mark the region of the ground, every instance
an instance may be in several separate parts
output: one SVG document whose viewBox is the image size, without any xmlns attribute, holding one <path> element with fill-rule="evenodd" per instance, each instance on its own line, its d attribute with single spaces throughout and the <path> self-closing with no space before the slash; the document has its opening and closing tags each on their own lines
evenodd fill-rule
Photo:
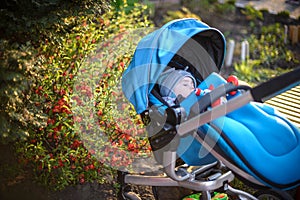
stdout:
<svg viewBox="0 0 300 200">
<path fill-rule="evenodd" d="M 0 167 L 0 199 L 5 200 L 14 200 L 18 199 L 27 200 L 90 200 L 116 200 L 117 198 L 115 187 L 111 184 L 106 184 L 100 185 L 96 183 L 88 183 L 81 185 L 71 186 L 62 191 L 52 192 L 54 191 L 47 191 L 44 187 L 40 186 L 34 182 L 30 172 L 25 172 L 21 174 L 15 174 L 15 179 L 12 180 L 6 176 L 11 172 L 6 168 L 10 168 L 10 164 L 17 162 L 11 157 L 12 153 L 11 147 L 7 146 L 0 146 L 1 153 L 0 158 L 1 162 Z M 229 15 L 218 15 L 215 13 L 206 13 L 200 16 L 204 22 L 220 30 L 225 33 L 230 37 L 240 42 L 249 32 L 249 22 L 241 15 L 239 9 L 236 12 Z M 142 199 L 149 200 L 154 200 L 154 199 L 151 187 L 135 186 L 131 189 L 139 194 Z M 160 20 L 162 15 L 166 10 L 159 10 L 155 18 L 156 20 Z M 295 52 L 299 55 L 299 45 L 294 47 L 293 46 Z M 275 21 L 274 17 L 268 17 L 268 23 Z M 291 23 L 287 18 L 287 23 Z"/>
</svg>

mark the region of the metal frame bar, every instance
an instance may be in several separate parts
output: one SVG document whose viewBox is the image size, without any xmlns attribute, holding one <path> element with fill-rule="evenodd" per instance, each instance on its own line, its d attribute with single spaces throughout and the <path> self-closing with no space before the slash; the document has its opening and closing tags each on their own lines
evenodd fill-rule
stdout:
<svg viewBox="0 0 300 200">
<path fill-rule="evenodd" d="M 213 108 L 212 109 L 198 115 L 179 125 L 178 124 L 177 130 L 177 134 L 181 137 L 185 136 L 187 134 L 192 131 L 196 130 L 201 126 L 217 118 L 225 115 L 243 106 L 252 101 L 253 101 L 253 97 L 252 96 L 251 91 L 248 91 L 243 94 L 237 97 L 232 99 L 226 103 Z"/>
</svg>

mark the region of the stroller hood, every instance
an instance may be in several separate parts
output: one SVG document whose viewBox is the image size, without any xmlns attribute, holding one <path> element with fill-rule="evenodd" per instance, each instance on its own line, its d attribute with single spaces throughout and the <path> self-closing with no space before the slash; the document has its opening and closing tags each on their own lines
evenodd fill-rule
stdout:
<svg viewBox="0 0 300 200">
<path fill-rule="evenodd" d="M 218 72 L 223 64 L 226 46 L 224 36 L 219 30 L 210 27 L 206 24 L 195 19 L 181 19 L 172 21 L 166 24 L 159 29 L 145 36 L 138 44 L 132 59 L 128 67 L 125 71 L 122 77 L 122 90 L 126 97 L 133 105 L 137 113 L 143 113 L 149 106 L 149 95 L 161 73 L 168 67 L 174 67 L 172 62 L 177 64 L 175 65 L 184 65 L 183 68 L 187 66 L 194 70 L 197 79 L 201 81 L 213 72 Z M 174 59 L 176 57 L 186 61 L 181 63 Z"/>
</svg>

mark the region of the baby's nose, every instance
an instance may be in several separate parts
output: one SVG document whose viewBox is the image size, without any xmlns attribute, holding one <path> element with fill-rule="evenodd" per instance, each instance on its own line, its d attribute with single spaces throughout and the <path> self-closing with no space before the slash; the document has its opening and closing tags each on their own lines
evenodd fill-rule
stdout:
<svg viewBox="0 0 300 200">
<path fill-rule="evenodd" d="M 195 90 L 195 88 L 192 84 L 191 87 L 190 85 L 188 89 L 189 91 L 190 92 L 191 92 Z"/>
<path fill-rule="evenodd" d="M 191 82 L 190 87 L 193 91 L 195 88 L 194 84 L 192 83 Z"/>
</svg>

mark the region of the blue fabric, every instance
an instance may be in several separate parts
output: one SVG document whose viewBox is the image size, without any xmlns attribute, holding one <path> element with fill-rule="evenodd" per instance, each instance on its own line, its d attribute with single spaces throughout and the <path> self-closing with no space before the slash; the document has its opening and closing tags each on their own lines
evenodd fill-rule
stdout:
<svg viewBox="0 0 300 200">
<path fill-rule="evenodd" d="M 216 161 L 217 159 L 195 139 L 192 135 L 189 135 L 185 137 L 180 139 L 180 142 L 177 150 L 177 154 L 183 161 L 189 165 L 194 166 L 199 166 L 211 163 Z M 205 127 L 201 127 L 202 130 Z"/>
<path fill-rule="evenodd" d="M 298 185 L 293 183 L 300 182 L 300 172 L 299 168 L 300 160 L 300 130 L 290 122 L 280 113 L 273 108 L 265 104 L 252 102 L 230 113 L 211 122 L 215 126 L 222 131 L 222 136 L 211 126 L 207 124 L 199 128 L 210 138 L 241 168 L 254 177 L 266 185 L 272 187 L 276 187 L 276 185 L 293 185 L 284 189 L 289 189 Z M 207 153 L 207 157 L 203 157 L 204 161 L 194 161 L 199 159 L 198 152 L 204 152 L 200 143 L 192 142 L 188 143 L 183 139 L 179 151 L 183 160 L 190 164 L 200 164 L 210 158 L 210 154 Z M 212 74 L 206 81 L 202 83 L 202 87 L 208 87 L 211 83 L 216 87 L 220 84 L 224 83 L 225 80 L 217 74 Z M 271 185 L 269 181 L 273 182 Z M 184 146 L 190 144 L 190 146 Z M 182 152 L 184 150 L 187 152 Z"/>
<path fill-rule="evenodd" d="M 146 110 L 149 105 L 149 101 L 148 97 L 156 82 L 159 76 L 167 66 L 169 62 L 186 41 L 196 34 L 207 30 L 214 31 L 222 37 L 225 45 L 224 36 L 216 29 L 210 27 L 206 24 L 200 21 L 193 19 L 182 19 L 169 22 L 162 27 L 143 38 L 139 43 L 136 49 L 133 57 L 128 67 L 125 71 L 122 77 L 122 90 L 126 97 L 133 105 L 137 113 L 139 114 Z M 223 51 L 225 52 L 225 47 Z"/>
<path fill-rule="evenodd" d="M 230 141 L 238 150 L 242 156 L 250 165 L 252 169 L 248 169 L 244 164 L 244 160 L 241 165 L 240 159 L 237 159 L 237 156 L 232 156 L 235 154 L 234 150 L 230 148 L 227 141 L 218 141 L 223 150 L 238 162 L 240 166 L 249 173 L 266 184 L 269 185 L 257 175 L 257 172 L 263 176 L 266 180 L 270 180 L 275 183 L 281 185 L 287 185 L 296 182 L 300 180 L 300 172 L 299 168 L 300 160 L 300 134 L 299 129 L 292 124 L 281 114 L 277 112 L 271 107 L 264 104 L 254 103 L 250 103 L 245 106 L 231 113 L 226 116 L 213 121 L 212 123 L 218 126 Z"/>
<path fill-rule="evenodd" d="M 216 161 L 216 158 L 213 157 L 209 152 L 209 151 L 202 147 L 202 145 L 191 135 L 189 135 L 181 139 L 178 148 L 177 153 L 186 164 L 197 166 L 207 164 Z M 211 73 L 205 80 L 200 83 L 198 87 L 202 90 L 208 89 L 210 85 L 214 85 L 215 88 L 219 85 L 226 83 L 226 82 L 220 75 L 216 73 Z M 190 112 L 191 107 L 201 99 L 202 97 L 201 95 L 197 96 L 193 93 L 187 97 L 180 105 L 184 108 L 187 115 L 188 116 Z M 209 126 L 207 125 L 202 126 L 204 127 L 200 127 L 200 131 L 204 132 L 208 132 Z"/>
</svg>

